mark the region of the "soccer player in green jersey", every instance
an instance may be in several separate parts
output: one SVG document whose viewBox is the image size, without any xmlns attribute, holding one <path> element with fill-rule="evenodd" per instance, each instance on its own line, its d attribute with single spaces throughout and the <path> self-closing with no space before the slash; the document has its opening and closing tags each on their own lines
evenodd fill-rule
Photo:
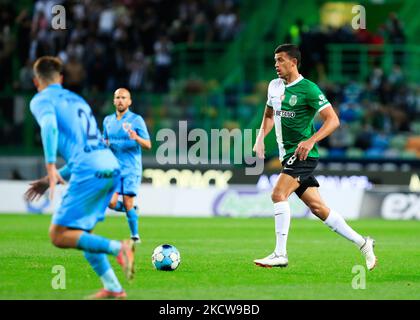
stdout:
<svg viewBox="0 0 420 320">
<path fill-rule="evenodd" d="M 270 82 L 268 89 L 268 97 L 259 134 L 253 149 L 259 158 L 264 158 L 264 137 L 275 127 L 280 159 L 283 167 L 272 193 L 272 199 L 274 206 L 276 245 L 274 252 L 266 257 L 254 260 L 255 265 L 266 267 L 284 267 L 288 265 L 286 246 L 290 222 L 290 210 L 288 199 L 293 192 L 309 207 L 312 213 L 323 221 L 329 228 L 355 244 L 365 257 L 367 267 L 370 271 L 375 267 L 377 260 L 373 250 L 375 241 L 369 237 L 363 237 L 352 229 L 338 213 L 328 207 L 322 199 L 318 191 L 319 184 L 313 174 L 318 162 L 319 155 L 316 143 L 330 135 L 333 131 L 339 127 L 339 120 L 330 103 L 317 85 L 300 75 L 298 69 L 301 59 L 301 55 L 297 46 L 290 44 L 283 44 L 275 49 L 275 67 L 278 77 Z M 320 129 L 316 131 L 313 124 L 314 117 L 318 112 L 324 122 Z"/>
</svg>

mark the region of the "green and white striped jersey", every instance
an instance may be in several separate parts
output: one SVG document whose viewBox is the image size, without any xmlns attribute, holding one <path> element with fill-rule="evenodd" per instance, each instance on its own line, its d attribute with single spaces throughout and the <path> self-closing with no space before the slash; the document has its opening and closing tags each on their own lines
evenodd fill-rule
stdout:
<svg viewBox="0 0 420 320">
<path fill-rule="evenodd" d="M 300 75 L 296 80 L 289 84 L 285 84 L 283 80 L 278 78 L 271 81 L 268 88 L 268 93 L 267 106 L 272 107 L 274 112 L 275 129 L 279 148 L 279 155 L 280 161 L 286 160 L 293 155 L 295 150 L 300 142 L 307 140 L 316 132 L 314 126 L 313 121 L 316 113 L 332 105 L 331 104 L 316 84 Z M 315 158 L 320 158 L 316 143 L 313 148 L 309 153 L 308 157 Z"/>
</svg>

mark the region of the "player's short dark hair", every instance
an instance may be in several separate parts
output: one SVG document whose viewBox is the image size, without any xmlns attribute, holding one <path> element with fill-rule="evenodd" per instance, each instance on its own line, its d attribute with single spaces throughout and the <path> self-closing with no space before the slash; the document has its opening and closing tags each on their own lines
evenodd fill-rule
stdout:
<svg viewBox="0 0 420 320">
<path fill-rule="evenodd" d="M 56 76 L 60 74 L 62 74 L 63 69 L 63 65 L 62 61 L 58 58 L 53 56 L 44 56 L 39 58 L 34 62 L 33 68 L 35 75 L 44 80 L 51 80 Z"/>
<path fill-rule="evenodd" d="M 291 44 L 281 44 L 275 49 L 275 53 L 286 52 L 289 57 L 297 59 L 297 66 L 299 69 L 301 62 L 301 53 L 297 45 Z"/>
</svg>

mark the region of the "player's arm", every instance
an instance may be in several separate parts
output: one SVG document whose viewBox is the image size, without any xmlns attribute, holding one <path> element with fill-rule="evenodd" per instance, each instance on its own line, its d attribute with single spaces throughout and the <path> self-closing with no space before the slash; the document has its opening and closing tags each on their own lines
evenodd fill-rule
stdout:
<svg viewBox="0 0 420 320">
<path fill-rule="evenodd" d="M 319 113 L 323 122 L 321 127 L 312 137 L 305 141 L 302 141 L 297 147 L 295 151 L 295 155 L 301 160 L 306 160 L 310 151 L 311 151 L 315 144 L 316 143 L 327 137 L 337 129 L 340 125 L 340 121 L 332 106 L 318 88 L 316 88 L 309 98 L 309 105 L 315 107 L 313 108 L 318 108 Z"/>
<path fill-rule="evenodd" d="M 139 136 L 136 141 L 137 141 L 138 144 L 143 148 L 147 150 L 150 150 L 152 147 L 151 140 L 147 140 L 142 138 Z"/>
<path fill-rule="evenodd" d="M 109 142 L 108 133 L 106 128 L 106 124 L 107 120 L 106 117 L 103 121 L 103 140 L 106 145 L 109 146 Z"/>
<path fill-rule="evenodd" d="M 31 104 L 31 111 L 36 119 L 41 129 L 41 134 L 46 166 L 47 173 L 49 181 L 50 194 L 51 200 L 52 198 L 56 183 L 59 182 L 64 183 L 64 181 L 58 172 L 55 164 L 58 145 L 58 129 L 54 107 L 46 100 L 37 100 Z"/>
<path fill-rule="evenodd" d="M 33 201 L 38 199 L 48 190 L 49 186 L 49 179 L 48 175 L 40 179 L 34 181 L 30 183 L 30 187 L 29 188 L 25 193 L 24 195 L 25 199 L 29 201 Z M 71 174 L 70 170 L 67 165 L 66 165 L 64 166 L 58 170 L 59 174 L 63 179 L 67 181 L 71 178 Z M 58 182 L 61 183 L 61 181 Z"/>
<path fill-rule="evenodd" d="M 264 139 L 272 129 L 274 125 L 274 112 L 273 107 L 267 104 L 266 105 L 262 121 L 260 128 L 254 147 L 253 146 L 253 151 L 257 153 L 257 155 L 260 159 L 264 159 L 265 157 L 265 148 Z"/>
<path fill-rule="evenodd" d="M 274 110 L 272 106 L 266 105 L 263 117 L 262 123 L 260 129 L 260 135 L 263 137 L 261 138 L 265 138 L 272 129 L 274 125 Z"/>
<path fill-rule="evenodd" d="M 316 143 L 322 140 L 334 132 L 340 125 L 339 119 L 332 106 L 328 106 L 330 107 L 325 108 L 319 112 L 320 116 L 323 121 L 323 123 L 321 127 L 311 138 L 311 140 L 315 143 Z"/>
<path fill-rule="evenodd" d="M 130 139 L 131 139 L 141 146 L 141 147 L 145 149 L 150 150 L 152 146 L 149 134 L 145 123 L 143 119 L 139 117 L 136 122 L 136 126 L 135 130 L 129 130 Z"/>
</svg>

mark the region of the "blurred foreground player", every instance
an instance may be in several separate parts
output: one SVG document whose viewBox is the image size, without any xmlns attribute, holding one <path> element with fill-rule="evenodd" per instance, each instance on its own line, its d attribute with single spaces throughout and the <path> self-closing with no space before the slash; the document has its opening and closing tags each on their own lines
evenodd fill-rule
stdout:
<svg viewBox="0 0 420 320">
<path fill-rule="evenodd" d="M 125 298 L 126 294 L 119 282 L 108 260 L 107 254 L 116 256 L 118 262 L 122 267 L 127 278 L 132 279 L 134 271 L 134 245 L 132 240 L 117 241 L 107 239 L 91 233 L 97 222 L 104 220 L 106 207 L 119 184 L 120 174 L 120 168 L 117 159 L 102 141 L 95 119 L 89 106 L 82 97 L 68 90 L 62 88 L 62 63 L 58 58 L 46 56 L 38 59 L 34 65 L 34 83 L 38 92 L 30 102 L 30 109 L 41 128 L 41 133 L 47 172 L 47 176 L 32 183 L 25 195 L 28 200 L 33 200 L 41 196 L 49 187 L 51 200 L 57 183 L 64 183 L 63 178 L 69 181 L 69 186 L 60 206 L 53 216 L 49 232 L 52 243 L 59 248 L 75 248 L 83 251 L 86 258 L 103 283 L 104 288 L 94 295 L 89 297 L 93 299 L 114 298 Z M 57 150 L 67 163 L 59 172 L 55 165 Z"/>
<path fill-rule="evenodd" d="M 259 158 L 264 158 L 265 147 L 264 142 L 265 136 L 275 127 L 280 157 L 283 167 L 272 193 L 272 199 L 274 206 L 276 245 L 274 252 L 265 258 L 254 260 L 255 265 L 266 267 L 284 267 L 288 265 L 288 260 L 286 247 L 291 215 L 288 199 L 293 192 L 310 208 L 311 212 L 319 218 L 332 230 L 354 243 L 365 257 L 367 267 L 370 271 L 376 266 L 377 260 L 374 253 L 374 240 L 368 237 L 363 237 L 352 229 L 339 214 L 326 206 L 317 189 L 319 185 L 313 174 L 318 162 L 319 155 L 316 143 L 330 135 L 339 125 L 339 120 L 331 105 L 316 84 L 304 78 L 298 72 L 301 56 L 297 45 L 285 44 L 275 48 L 275 68 L 279 78 L 271 81 L 268 88 L 268 98 L 264 113 L 260 132 L 254 146 L 254 150 Z M 323 121 L 322 127 L 316 132 L 313 123 L 314 118 L 318 111 Z"/>
<path fill-rule="evenodd" d="M 140 187 L 142 176 L 142 148 L 151 149 L 151 144 L 150 137 L 145 122 L 141 116 L 129 110 L 129 108 L 132 103 L 130 92 L 124 88 L 118 88 L 114 94 L 114 104 L 117 112 L 105 117 L 103 124 L 103 132 L 105 141 L 117 158 L 121 167 L 120 186 L 116 191 L 111 200 L 109 207 L 117 211 L 126 212 L 128 222 L 131 234 L 131 239 L 136 242 L 140 242 L 140 238 L 138 230 L 138 216 L 134 201 Z M 122 195 L 123 201 L 118 200 L 119 195 Z"/>
</svg>

